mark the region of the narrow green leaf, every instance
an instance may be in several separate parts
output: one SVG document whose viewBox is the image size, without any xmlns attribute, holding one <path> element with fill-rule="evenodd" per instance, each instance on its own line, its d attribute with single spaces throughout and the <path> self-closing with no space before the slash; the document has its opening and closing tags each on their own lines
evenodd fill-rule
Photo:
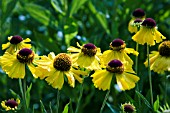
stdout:
<svg viewBox="0 0 170 113">
<path fill-rule="evenodd" d="M 61 8 L 59 4 L 59 1 L 57 0 L 51 0 L 51 4 L 55 10 L 55 11 L 60 13 L 63 14 L 64 14 L 64 13 Z"/>
<path fill-rule="evenodd" d="M 47 112 L 42 101 L 40 99 L 41 108 L 41 112 L 43 113 L 47 113 Z"/>
<path fill-rule="evenodd" d="M 50 113 L 53 113 L 51 102 L 49 103 Z"/>
<path fill-rule="evenodd" d="M 45 35 L 34 31 L 35 36 L 37 44 L 38 45 L 41 47 L 47 47 L 44 49 L 50 50 L 48 51 L 52 51 L 57 53 L 61 50 L 58 49 L 60 49 L 59 46 L 60 45 L 57 45 L 55 41 L 50 37 L 49 36 L 45 36 Z"/>
<path fill-rule="evenodd" d="M 14 98 L 19 98 L 20 100 L 20 96 L 15 92 L 11 89 L 9 89 L 11 93 Z"/>
<path fill-rule="evenodd" d="M 159 96 L 157 96 L 157 99 L 154 103 L 154 110 L 155 112 L 158 111 L 159 107 Z"/>
<path fill-rule="evenodd" d="M 68 113 L 69 106 L 70 102 L 67 104 L 66 104 L 62 113 Z"/>
<path fill-rule="evenodd" d="M 147 100 L 140 92 L 136 91 L 135 91 L 138 96 L 143 100 L 146 106 L 148 106 L 148 108 L 152 109 L 151 105 L 150 104 Z"/>
<path fill-rule="evenodd" d="M 18 1 L 19 0 L 2 0 L 2 15 L 3 15 L 1 19 L 1 22 L 2 24 L 5 23 L 6 19 L 12 14 L 12 12 L 14 9 Z"/>
<path fill-rule="evenodd" d="M 108 106 L 112 113 L 119 113 L 115 110 L 114 109 L 107 101 L 106 105 Z"/>
<path fill-rule="evenodd" d="M 53 26 L 57 26 L 58 22 L 57 24 L 57 20 L 56 22 L 53 16 L 50 11 L 39 5 L 38 5 L 31 3 L 30 4 L 26 4 L 24 7 L 24 8 L 30 15 L 31 16 L 36 20 L 45 25 L 46 26 L 50 25 Z"/>
<path fill-rule="evenodd" d="M 30 100 L 30 93 L 32 86 L 32 82 L 29 87 L 28 86 L 25 96 L 26 94 L 26 102 L 27 108 L 29 108 Z"/>
<path fill-rule="evenodd" d="M 71 18 L 68 18 L 65 25 L 64 26 L 64 27 L 65 41 L 68 47 L 70 44 L 71 39 L 72 39 L 77 35 L 78 31 L 78 26 L 75 20 Z"/>
<path fill-rule="evenodd" d="M 92 3 L 93 2 L 89 2 L 88 6 L 89 4 L 89 8 L 91 11 L 96 17 L 102 26 L 108 34 L 110 34 L 110 30 L 108 29 L 108 25 L 106 17 L 103 13 L 97 11 Z"/>
<path fill-rule="evenodd" d="M 80 8 L 87 0 L 73 0 L 71 5 L 70 16 L 71 16 L 79 10 Z"/>
</svg>

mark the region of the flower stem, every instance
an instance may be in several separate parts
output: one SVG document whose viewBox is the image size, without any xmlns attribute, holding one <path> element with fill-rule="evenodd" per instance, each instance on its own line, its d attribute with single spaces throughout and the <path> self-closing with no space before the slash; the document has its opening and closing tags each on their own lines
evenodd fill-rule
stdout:
<svg viewBox="0 0 170 113">
<path fill-rule="evenodd" d="M 58 89 L 57 94 L 57 100 L 56 109 L 56 113 L 60 113 L 58 112 L 59 108 L 59 104 L 60 98 L 60 93 Z"/>
<path fill-rule="evenodd" d="M 135 63 L 136 75 L 139 76 L 138 69 L 138 56 L 136 56 Z M 138 96 L 139 109 L 141 106 L 141 101 L 139 95 Z M 138 52 L 139 45 L 140 44 L 136 43 L 136 51 Z M 137 82 L 137 91 L 140 92 L 139 89 L 139 84 Z"/>
<path fill-rule="evenodd" d="M 29 112 L 28 111 L 26 103 L 25 90 L 24 91 L 22 81 L 19 77 L 19 85 L 22 97 L 24 103 L 24 107 L 25 113 Z"/>
<path fill-rule="evenodd" d="M 107 100 L 109 96 L 110 90 L 108 90 L 105 97 L 103 102 L 102 105 L 101 110 L 100 108 L 100 113 L 102 113 Z"/>
<path fill-rule="evenodd" d="M 167 99 L 167 78 L 166 74 L 164 74 L 165 78 L 164 85 L 165 83 L 165 88 L 164 97 L 164 101 L 166 105 Z"/>
<path fill-rule="evenodd" d="M 150 89 L 151 103 L 152 107 L 153 105 L 153 98 L 152 85 L 152 79 L 151 75 L 150 64 L 149 51 L 149 45 L 147 43 L 147 55 L 148 65 L 148 69 L 149 81 Z"/>
<path fill-rule="evenodd" d="M 84 84 L 82 83 L 80 87 L 80 89 L 81 87 L 80 92 L 78 100 L 78 103 L 76 108 L 75 113 L 78 113 L 79 108 L 81 99 L 83 94 Z"/>
</svg>

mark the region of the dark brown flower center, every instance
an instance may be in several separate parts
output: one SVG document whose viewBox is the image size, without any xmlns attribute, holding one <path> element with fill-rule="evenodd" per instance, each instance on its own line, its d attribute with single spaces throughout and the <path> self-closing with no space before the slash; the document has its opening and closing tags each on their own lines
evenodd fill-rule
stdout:
<svg viewBox="0 0 170 113">
<path fill-rule="evenodd" d="M 118 73 L 119 74 L 123 73 L 124 69 L 124 67 L 121 61 L 114 59 L 116 60 L 113 60 L 109 62 L 107 68 L 106 66 L 107 71 L 114 73 Z"/>
<path fill-rule="evenodd" d="M 20 63 L 32 63 L 32 62 L 34 58 L 34 52 L 31 52 L 33 51 L 27 48 L 24 48 L 20 50 L 17 54 L 17 59 L 18 59 Z"/>
<path fill-rule="evenodd" d="M 170 41 L 165 41 L 160 44 L 158 49 L 159 53 L 161 56 L 170 57 Z"/>
<path fill-rule="evenodd" d="M 143 21 L 139 18 L 138 17 L 135 21 L 134 19 L 134 23 L 139 23 Z"/>
<path fill-rule="evenodd" d="M 124 110 L 126 113 L 130 113 L 134 112 L 134 109 L 132 105 L 127 105 L 129 104 L 125 105 L 124 106 Z"/>
<path fill-rule="evenodd" d="M 114 51 L 118 51 L 123 50 L 126 46 L 126 45 L 123 40 L 122 40 L 118 38 L 118 39 L 113 40 L 110 44 L 110 49 Z"/>
<path fill-rule="evenodd" d="M 150 18 L 146 18 L 142 23 L 141 25 L 147 27 L 152 28 L 156 26 L 156 23 L 154 19 Z"/>
<path fill-rule="evenodd" d="M 21 42 L 23 40 L 21 36 L 15 35 L 17 36 L 13 36 L 10 41 L 11 44 L 17 44 Z"/>
<path fill-rule="evenodd" d="M 141 18 L 145 17 L 145 13 L 143 9 L 139 8 L 137 9 L 135 9 L 132 14 L 133 16 L 137 18 Z"/>
<path fill-rule="evenodd" d="M 97 53 L 97 49 L 95 45 L 91 43 L 87 43 L 89 44 L 85 44 L 82 49 L 81 52 L 82 50 L 83 54 L 91 57 L 95 55 Z"/>
<path fill-rule="evenodd" d="M 7 100 L 9 101 L 5 102 L 5 105 L 11 108 L 14 108 L 18 106 L 18 103 L 14 100 Z"/>
<path fill-rule="evenodd" d="M 54 60 L 53 65 L 55 69 L 62 71 L 69 71 L 71 67 L 72 63 L 71 59 L 68 55 L 64 53 L 61 53 L 57 55 Z"/>
</svg>

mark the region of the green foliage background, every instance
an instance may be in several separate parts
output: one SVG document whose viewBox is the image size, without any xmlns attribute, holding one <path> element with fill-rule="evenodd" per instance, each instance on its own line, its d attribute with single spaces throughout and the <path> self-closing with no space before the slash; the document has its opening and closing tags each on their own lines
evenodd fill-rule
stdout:
<svg viewBox="0 0 170 113">
<path fill-rule="evenodd" d="M 116 38 L 120 38 L 124 40 L 128 47 L 135 48 L 135 42 L 133 42 L 131 38 L 133 34 L 130 34 L 127 28 L 129 20 L 131 19 L 131 13 L 137 8 L 142 8 L 146 13 L 146 17 L 154 18 L 157 23 L 158 29 L 167 39 L 170 39 L 170 0 L 0 0 L 0 44 L 7 43 L 7 36 L 19 35 L 24 38 L 29 37 L 32 41 L 33 49 L 40 55 L 46 55 L 52 51 L 56 53 L 67 52 L 66 50 L 70 45 L 75 46 L 77 41 L 81 44 L 90 42 L 101 48 L 102 52 L 108 49 L 111 41 Z M 40 100 L 41 100 L 48 113 L 50 109 L 50 102 L 53 110 L 56 103 L 57 91 L 50 86 L 45 81 L 38 79 L 34 79 L 29 71 L 26 76 L 28 86 L 32 83 L 30 107 L 30 109 L 34 109 L 35 113 L 41 113 L 40 107 L 41 109 Z M 106 92 L 95 89 L 90 78 L 85 79 L 83 98 L 82 97 L 79 113 L 98 113 L 104 98 Z M 111 97 L 109 102 L 105 109 L 104 113 L 111 113 L 111 109 L 119 112 L 121 103 L 129 102 L 133 102 L 135 106 L 139 107 L 137 96 L 134 89 L 124 92 L 118 92 L 112 85 L 111 93 Z M 139 82 L 139 90 L 144 97 L 150 101 L 149 89 L 149 85 L 147 71 L 143 64 L 146 58 L 146 50 L 145 46 L 139 46 L 139 77 L 141 78 Z M 17 79 L 10 79 L 1 69 L 0 74 L 0 101 L 13 97 L 12 96 L 9 89 L 11 89 L 15 92 L 20 95 L 19 85 Z M 69 102 L 71 97 L 73 111 L 74 110 L 79 96 L 80 84 L 76 82 L 76 86 L 74 89 L 69 87 L 67 83 L 66 83 L 61 91 L 60 108 L 60 112 L 63 111 L 65 105 Z M 160 98 L 160 104 L 163 104 L 164 94 L 164 76 L 152 72 L 154 102 L 158 94 Z M 137 109 L 139 113 L 145 113 L 149 111 L 147 104 L 143 101 L 141 108 Z M 167 95 L 170 95 L 170 85 L 168 80 L 168 90 Z M 157 50 L 158 44 L 150 49 L 152 50 Z M 5 51 L 0 50 L 1 57 Z M 134 60 L 135 56 L 129 56 Z M 170 98 L 166 101 L 170 103 Z"/>
</svg>

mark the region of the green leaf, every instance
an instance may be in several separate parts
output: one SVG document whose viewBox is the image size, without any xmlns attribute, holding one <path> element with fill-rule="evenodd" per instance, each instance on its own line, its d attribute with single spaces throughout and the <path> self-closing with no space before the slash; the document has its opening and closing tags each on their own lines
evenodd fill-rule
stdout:
<svg viewBox="0 0 170 113">
<path fill-rule="evenodd" d="M 43 25 L 48 26 L 48 25 L 53 26 L 58 26 L 58 22 L 56 21 L 55 20 L 53 16 L 50 11 L 39 5 L 38 5 L 31 3 L 30 4 L 26 4 L 24 7 L 24 8 L 30 15 L 31 16 L 36 20 L 43 24 Z"/>
<path fill-rule="evenodd" d="M 62 113 L 68 113 L 69 106 L 70 102 L 67 104 L 66 104 Z"/>
<path fill-rule="evenodd" d="M 42 101 L 40 99 L 41 108 L 41 112 L 43 113 L 47 113 L 47 112 Z"/>
<path fill-rule="evenodd" d="M 91 11 L 96 17 L 102 26 L 108 34 L 110 34 L 110 30 L 108 29 L 108 25 L 106 17 L 103 13 L 97 11 L 92 3 L 93 2 L 89 2 L 88 6 L 89 4 L 89 8 Z"/>
<path fill-rule="evenodd" d="M 153 106 L 154 108 L 155 113 L 157 110 L 158 112 L 159 106 L 159 96 L 157 96 L 157 100 L 155 101 Z"/>
<path fill-rule="evenodd" d="M 66 23 L 64 26 L 65 41 L 65 42 L 67 45 L 68 47 L 70 44 L 71 39 L 72 39 L 77 35 L 78 31 L 78 26 L 76 22 L 73 18 L 67 18 Z"/>
<path fill-rule="evenodd" d="M 2 2 L 2 7 L 1 5 L 2 9 L 2 14 L 3 16 L 1 18 L 1 23 L 4 24 L 6 20 L 12 13 L 12 12 L 14 9 L 18 1 L 19 0 L 4 0 L 0 1 Z"/>
<path fill-rule="evenodd" d="M 150 104 L 147 100 L 140 92 L 136 91 L 135 91 L 138 96 L 143 100 L 146 106 L 148 106 L 148 108 L 152 109 L 151 105 Z"/>
<path fill-rule="evenodd" d="M 70 12 L 70 16 L 71 16 L 79 10 L 79 8 L 88 0 L 73 0 L 72 3 Z"/>
<path fill-rule="evenodd" d="M 46 47 L 44 48 L 50 50 L 48 51 L 53 51 L 53 52 L 57 53 L 61 50 L 58 49 L 60 49 L 56 42 L 50 37 L 49 36 L 45 36 L 45 35 L 34 31 L 35 36 L 37 45 L 39 45 L 41 47 Z"/>
<path fill-rule="evenodd" d="M 27 88 L 26 92 L 25 96 L 26 94 L 26 102 L 27 108 L 29 108 L 30 100 L 30 93 L 32 86 L 32 82 L 28 88 Z"/>
<path fill-rule="evenodd" d="M 9 89 L 11 93 L 14 98 L 19 98 L 20 100 L 20 96 L 15 92 L 11 89 Z"/>
<path fill-rule="evenodd" d="M 108 106 L 112 113 L 119 113 L 115 110 L 114 109 L 107 101 L 106 105 Z"/>
<path fill-rule="evenodd" d="M 59 1 L 57 0 L 51 0 L 51 4 L 55 10 L 55 11 L 65 15 L 61 8 L 59 4 Z"/>
</svg>

